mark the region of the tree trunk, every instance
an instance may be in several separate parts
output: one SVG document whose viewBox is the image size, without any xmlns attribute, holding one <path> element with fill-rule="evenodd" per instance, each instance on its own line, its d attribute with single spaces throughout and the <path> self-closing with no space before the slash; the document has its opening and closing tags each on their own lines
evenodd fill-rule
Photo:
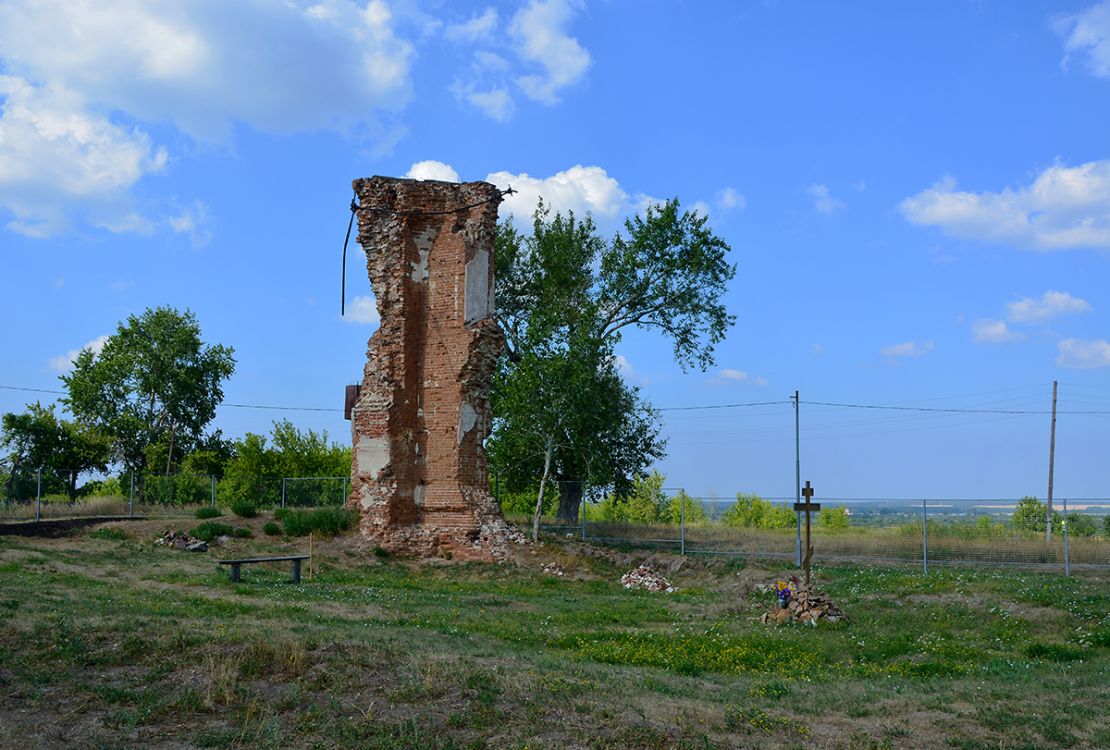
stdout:
<svg viewBox="0 0 1110 750">
<path fill-rule="evenodd" d="M 538 540 L 540 520 L 542 514 L 545 489 L 550 473 L 550 467 L 553 450 L 553 438 L 548 437 L 545 445 L 544 468 L 533 518 L 533 542 Z"/>
<path fill-rule="evenodd" d="M 175 433 L 173 424 L 171 422 L 170 431 L 170 438 L 167 456 L 166 476 L 170 475 L 171 471 L 174 442 Z"/>
<path fill-rule="evenodd" d="M 580 507 L 583 495 L 583 482 L 579 480 L 559 480 L 559 505 L 556 519 L 569 525 L 578 523 Z"/>
<path fill-rule="evenodd" d="M 70 470 L 67 485 L 67 493 L 71 503 L 75 503 L 77 499 L 76 492 L 76 484 L 78 476 L 78 470 Z"/>
</svg>

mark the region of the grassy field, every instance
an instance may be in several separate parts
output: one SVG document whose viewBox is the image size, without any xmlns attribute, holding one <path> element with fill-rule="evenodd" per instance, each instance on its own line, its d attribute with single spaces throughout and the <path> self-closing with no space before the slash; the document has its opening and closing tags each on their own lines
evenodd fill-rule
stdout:
<svg viewBox="0 0 1110 750">
<path fill-rule="evenodd" d="M 315 543 L 315 577 L 294 586 L 285 568 L 244 567 L 244 581 L 233 585 L 215 563 L 217 557 L 306 550 L 306 541 L 264 538 L 261 519 L 232 521 L 256 534 L 201 555 L 153 546 L 166 521 L 116 522 L 61 539 L 0 538 L 0 747 L 553 748 L 1110 748 L 1110 578 L 1087 571 L 1072 579 L 1036 572 L 945 568 L 924 577 L 909 568 L 828 567 L 818 571 L 818 580 L 852 620 L 834 625 L 767 627 L 757 621 L 773 600 L 761 587 L 790 570 L 737 559 L 683 559 L 668 554 L 613 550 L 559 540 L 517 549 L 510 564 L 487 565 L 381 558 L 351 536 Z M 672 595 L 624 591 L 617 582 L 621 574 L 647 559 L 680 588 Z M 561 563 L 569 575 L 559 578 L 541 572 L 545 562 Z"/>
</svg>

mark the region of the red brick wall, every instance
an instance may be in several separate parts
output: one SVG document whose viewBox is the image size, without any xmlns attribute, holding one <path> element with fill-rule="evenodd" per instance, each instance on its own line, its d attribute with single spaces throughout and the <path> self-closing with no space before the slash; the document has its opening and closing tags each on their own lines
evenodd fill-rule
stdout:
<svg viewBox="0 0 1110 750">
<path fill-rule="evenodd" d="M 353 182 L 359 201 L 359 235 L 381 320 L 379 330 L 371 337 L 360 395 L 352 411 L 353 462 L 350 507 L 360 510 L 362 533 L 387 549 L 399 553 L 485 559 L 501 559 L 510 533 L 488 489 L 486 458 L 482 444 L 490 429 L 488 386 L 504 338 L 493 316 L 493 242 L 500 192 L 487 182 L 451 183 L 374 177 Z"/>
</svg>

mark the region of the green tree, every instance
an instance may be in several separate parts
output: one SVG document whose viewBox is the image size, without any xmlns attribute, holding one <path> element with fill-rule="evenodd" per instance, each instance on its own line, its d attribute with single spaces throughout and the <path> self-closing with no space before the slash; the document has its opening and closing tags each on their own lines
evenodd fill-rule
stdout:
<svg viewBox="0 0 1110 750">
<path fill-rule="evenodd" d="M 1067 528 L 1069 535 L 1076 537 L 1092 537 L 1096 535 L 1097 531 L 1097 526 L 1094 519 L 1088 515 L 1076 513 L 1067 513 Z"/>
<path fill-rule="evenodd" d="M 660 520 L 665 523 L 677 525 L 682 523 L 683 515 L 683 505 L 685 505 L 685 525 L 699 525 L 709 522 L 708 515 L 701 501 L 690 497 L 684 490 L 680 490 L 667 500 L 660 515 Z"/>
<path fill-rule="evenodd" d="M 92 426 L 112 439 L 112 458 L 142 477 L 151 454 L 164 455 L 166 473 L 170 473 L 175 460 L 203 439 L 204 433 L 223 397 L 222 383 L 234 373 L 235 362 L 232 349 L 221 345 L 205 345 L 194 313 L 166 307 L 148 309 L 140 316 L 132 315 L 109 337 L 99 355 L 88 349 L 80 353 L 71 374 L 61 376 L 69 393 L 63 400 L 79 422 Z"/>
<path fill-rule="evenodd" d="M 1011 518 L 1011 523 L 1015 529 L 1043 534 L 1045 529 L 1047 506 L 1035 497 L 1025 496 L 1019 501 Z M 1052 528 L 1054 534 L 1062 532 L 1063 526 L 1063 518 L 1060 512 L 1053 512 Z"/>
<path fill-rule="evenodd" d="M 553 215 L 542 203 L 535 213 L 531 235 L 522 235 L 508 221 L 500 225 L 496 244 L 496 297 L 499 320 L 506 334 L 507 350 L 491 397 L 495 416 L 493 441 L 508 445 L 521 442 L 510 432 L 523 429 L 537 434 L 528 441 L 544 446 L 519 453 L 503 450 L 495 463 L 497 470 L 515 485 L 532 484 L 544 465 L 560 484 L 559 519 L 572 523 L 578 516 L 583 481 L 594 487 L 611 486 L 619 495 L 627 492 L 630 480 L 663 454 L 664 443 L 659 437 L 655 414 L 617 374 L 613 349 L 630 326 L 657 332 L 671 340 L 674 358 L 684 369 L 693 366 L 704 369 L 712 364 L 714 348 L 734 320 L 719 301 L 736 269 L 725 260 L 729 247 L 707 228 L 705 216 L 680 211 L 677 199 L 652 207 L 625 223 L 624 230 L 608 242 L 600 237 L 589 215 L 581 222 L 571 213 Z M 536 380 L 564 376 L 568 369 L 576 371 L 578 384 L 589 389 L 579 398 L 561 399 L 555 407 L 537 397 L 566 385 L 555 380 L 542 387 Z M 592 418 L 589 412 L 610 404 L 609 419 Z M 519 377 L 530 387 L 520 388 L 512 381 Z M 567 361 L 563 366 L 549 364 L 554 358 Z"/>
<path fill-rule="evenodd" d="M 23 414 L 9 413 L 3 415 L 0 431 L 0 443 L 8 452 L 5 463 L 9 468 L 6 495 L 17 494 L 14 483 L 34 470 L 43 468 L 43 486 L 48 493 L 62 488 L 72 502 L 76 500 L 78 492 L 77 484 L 80 476 L 89 471 L 106 471 L 111 448 L 107 438 L 93 428 L 57 418 L 53 405 L 45 407 L 36 402 Z"/>
</svg>

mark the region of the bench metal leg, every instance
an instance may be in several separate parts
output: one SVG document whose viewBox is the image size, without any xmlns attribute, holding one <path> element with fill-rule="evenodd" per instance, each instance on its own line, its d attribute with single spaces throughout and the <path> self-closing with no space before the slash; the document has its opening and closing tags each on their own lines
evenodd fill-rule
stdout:
<svg viewBox="0 0 1110 750">
<path fill-rule="evenodd" d="M 240 582 L 240 564 L 231 564 L 231 582 Z"/>
<path fill-rule="evenodd" d="M 301 559 L 297 559 L 292 561 L 292 581 L 295 583 L 299 583 L 301 579 Z"/>
</svg>

